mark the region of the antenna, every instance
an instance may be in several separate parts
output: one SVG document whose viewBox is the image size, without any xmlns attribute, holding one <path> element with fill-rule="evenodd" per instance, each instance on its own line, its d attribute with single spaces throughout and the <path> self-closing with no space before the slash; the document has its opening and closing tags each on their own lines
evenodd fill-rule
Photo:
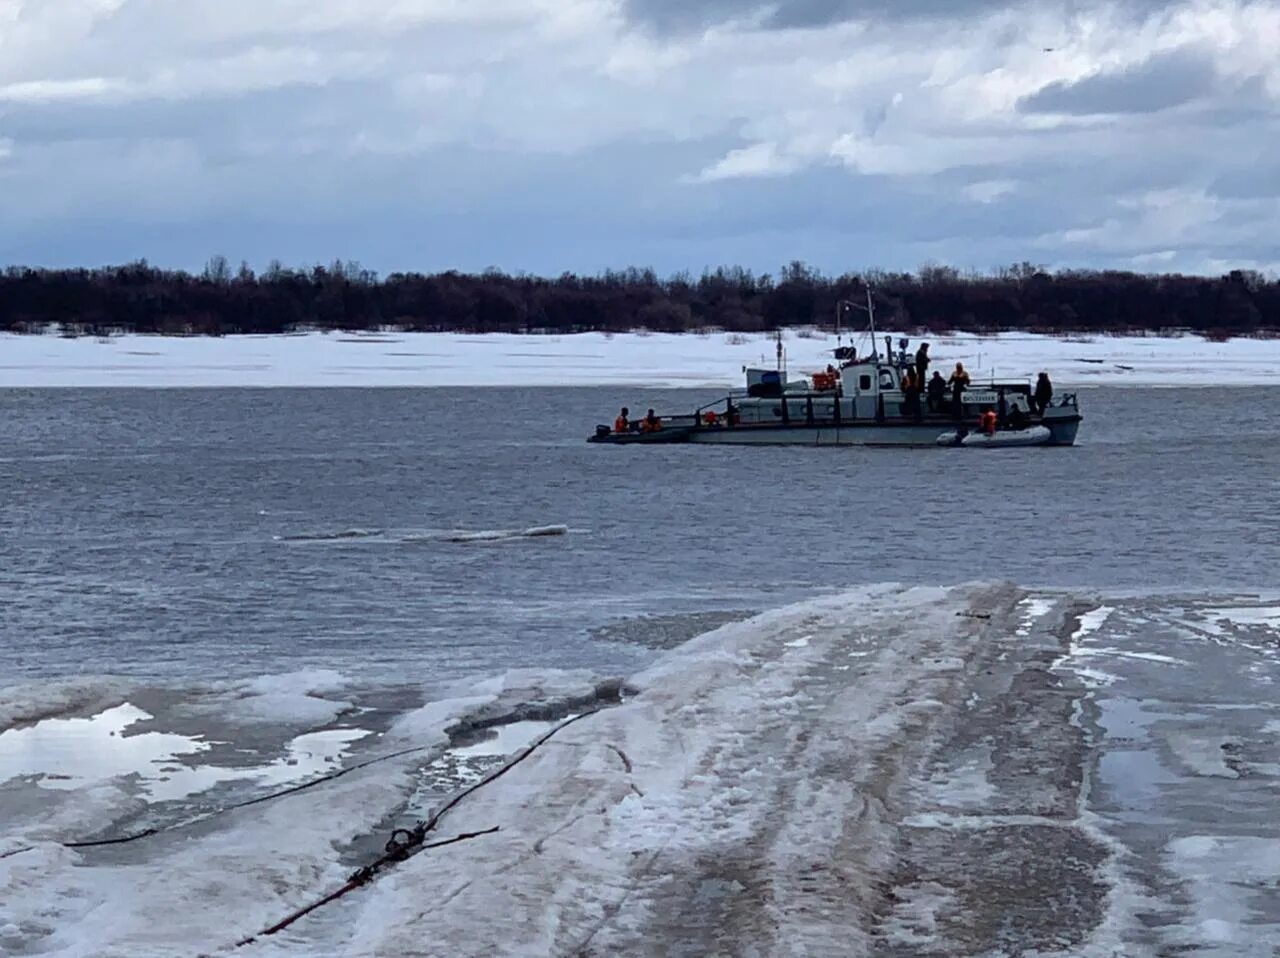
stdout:
<svg viewBox="0 0 1280 958">
<path fill-rule="evenodd" d="M 865 311 L 868 315 L 872 352 L 870 358 L 874 361 L 879 362 L 878 349 L 876 343 L 876 334 L 874 310 L 874 305 L 871 286 L 867 284 L 866 289 L 866 306 L 851 302 L 845 303 L 850 307 Z"/>
</svg>

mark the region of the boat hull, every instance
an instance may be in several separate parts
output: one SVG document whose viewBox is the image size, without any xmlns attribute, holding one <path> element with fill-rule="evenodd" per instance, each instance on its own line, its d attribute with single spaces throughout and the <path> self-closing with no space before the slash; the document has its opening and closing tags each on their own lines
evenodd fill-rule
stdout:
<svg viewBox="0 0 1280 958">
<path fill-rule="evenodd" d="M 664 433 L 593 436 L 589 441 L 608 444 L 659 443 L 699 443 L 729 445 L 795 445 L 818 446 L 915 447 L 936 447 L 939 436 L 955 429 L 949 422 L 862 422 L 835 424 L 745 424 L 734 427 L 717 426 L 674 429 Z M 1051 436 L 1040 444 L 1050 446 L 1069 446 L 1074 443 L 1081 417 L 1046 417 L 1044 424 Z"/>
</svg>

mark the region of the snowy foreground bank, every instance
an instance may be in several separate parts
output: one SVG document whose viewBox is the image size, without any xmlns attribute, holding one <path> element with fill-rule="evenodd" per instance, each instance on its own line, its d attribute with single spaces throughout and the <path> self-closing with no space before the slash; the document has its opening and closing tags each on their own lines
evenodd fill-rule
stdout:
<svg viewBox="0 0 1280 958">
<path fill-rule="evenodd" d="M 742 366 L 775 363 L 772 338 L 734 334 L 595 334 L 543 336 L 388 333 L 313 335 L 192 338 L 127 335 L 104 339 L 0 334 L 0 387 L 149 386 L 259 386 L 466 386 L 621 385 L 735 387 L 742 385 Z M 1217 385 L 1280 384 L 1280 340 L 1237 340 L 1215 344 L 1196 337 L 1081 337 L 1066 339 L 1013 332 L 992 337 L 942 336 L 929 338 L 936 368 L 945 372 L 958 360 L 980 376 L 1031 377 L 1045 369 L 1059 385 Z M 791 333 L 786 340 L 789 368 L 794 372 L 821 370 L 831 358 L 834 337 Z"/>
<path fill-rule="evenodd" d="M 221 686 L 187 702 L 119 684 L 83 682 L 0 691 L 0 944 L 0 951 L 41 955 L 770 955 L 1260 955 L 1280 946 L 1280 830 L 1273 809 L 1280 769 L 1277 644 L 1280 608 L 1254 599 L 1099 599 L 987 584 L 946 589 L 876 587 L 803 603 L 718 629 L 672 652 L 619 688 L 581 675 L 514 673 L 379 724 L 365 712 L 349 718 L 347 766 L 413 746 L 425 747 L 294 793 L 188 824 L 230 800 L 210 790 L 165 805 L 155 795 L 201 756 L 169 758 L 166 769 L 78 783 L 41 772 L 16 736 L 59 733 L 65 723 L 128 706 L 152 716 L 109 747 L 167 749 L 202 720 L 206 738 L 225 739 L 274 722 L 332 729 L 335 714 L 352 716 L 335 675 Z M 343 885 L 354 868 L 377 857 L 389 830 L 423 816 L 476 777 L 467 756 L 513 754 L 551 720 L 592 710 L 447 813 L 434 836 L 489 833 L 417 855 L 278 933 L 236 950 L 235 944 Z M 71 850 L 58 843 L 79 836 L 112 837 L 149 825 L 170 829 L 124 844 Z M 497 738 L 476 740 L 475 726 L 497 720 Z M 25 777 L 5 779 L 25 760 Z"/>
</svg>

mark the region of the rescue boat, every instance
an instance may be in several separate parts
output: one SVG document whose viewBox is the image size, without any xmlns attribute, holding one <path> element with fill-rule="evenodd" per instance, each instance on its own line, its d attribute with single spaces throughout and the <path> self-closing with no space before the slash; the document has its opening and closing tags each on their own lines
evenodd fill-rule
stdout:
<svg viewBox="0 0 1280 958">
<path fill-rule="evenodd" d="M 892 337 L 885 337 L 883 354 L 879 351 L 874 324 L 874 305 L 868 289 L 866 310 L 870 322 L 871 348 L 859 357 L 856 347 L 838 347 L 827 370 L 792 380 L 787 377 L 782 339 L 777 340 L 777 368 L 745 368 L 746 390 L 686 412 L 660 416 L 660 429 L 644 429 L 641 422 L 630 423 L 624 432 L 601 424 L 586 441 L 599 444 L 668 443 L 707 443 L 740 445 L 937 446 L 955 445 L 956 432 L 972 431 L 959 442 L 960 446 L 1072 446 L 1083 418 L 1076 393 L 1059 395 L 1041 410 L 1033 401 L 1033 386 L 1026 380 L 989 378 L 962 389 L 958 405 L 950 389 L 938 402 L 927 401 L 925 395 L 904 390 L 907 372 L 914 367 L 908 339 L 900 338 L 894 351 Z M 994 437 L 976 438 L 978 418 L 987 411 L 996 412 L 999 423 Z M 837 316 L 855 303 L 840 303 Z"/>
<path fill-rule="evenodd" d="M 999 430 L 990 434 L 980 431 L 964 433 L 954 430 L 944 433 L 937 438 L 936 444 L 940 446 L 953 446 L 991 448 L 1051 445 L 1053 437 L 1052 430 L 1041 425 L 1019 430 Z"/>
</svg>

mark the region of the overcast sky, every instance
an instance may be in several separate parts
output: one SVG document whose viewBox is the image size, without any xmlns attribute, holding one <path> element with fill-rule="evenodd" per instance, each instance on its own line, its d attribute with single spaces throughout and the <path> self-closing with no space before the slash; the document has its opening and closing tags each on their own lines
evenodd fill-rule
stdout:
<svg viewBox="0 0 1280 958">
<path fill-rule="evenodd" d="M 213 252 L 256 265 L 354 259 L 378 271 L 498 268 L 552 274 L 636 265 L 668 271 L 734 263 L 769 272 L 796 258 L 832 272 L 872 266 L 911 269 L 929 261 L 981 268 L 1025 260 L 1053 265 L 1219 272 L 1236 266 L 1280 271 L 1280 0 L 1161 3 L 1148 0 L 1009 5 L 987 0 L 651 0 L 0 0 L 0 263 L 95 265 L 146 257 L 154 263 L 199 268 Z"/>
</svg>

